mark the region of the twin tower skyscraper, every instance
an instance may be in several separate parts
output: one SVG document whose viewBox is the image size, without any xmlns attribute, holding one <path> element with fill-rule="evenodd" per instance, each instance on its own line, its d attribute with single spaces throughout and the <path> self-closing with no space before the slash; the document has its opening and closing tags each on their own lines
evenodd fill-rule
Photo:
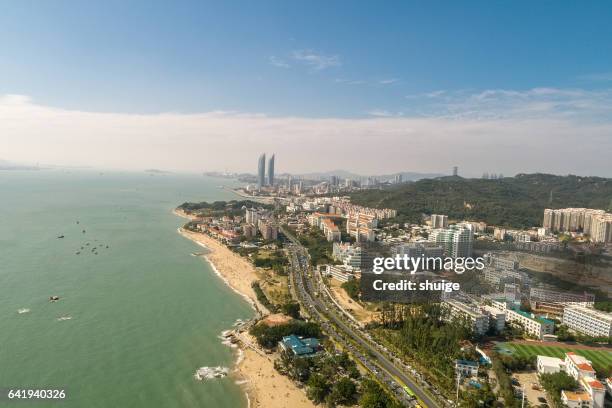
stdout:
<svg viewBox="0 0 612 408">
<path fill-rule="evenodd" d="M 274 186 L 274 169 L 275 157 L 274 153 L 269 159 L 268 164 L 268 173 L 267 184 L 266 181 L 265 172 L 266 156 L 264 152 L 258 159 L 258 172 L 257 183 L 260 190 L 264 185 Z"/>
</svg>

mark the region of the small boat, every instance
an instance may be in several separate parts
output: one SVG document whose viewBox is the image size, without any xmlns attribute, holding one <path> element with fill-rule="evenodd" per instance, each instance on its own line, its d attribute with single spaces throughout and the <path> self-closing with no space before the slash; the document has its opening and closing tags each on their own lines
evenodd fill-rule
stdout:
<svg viewBox="0 0 612 408">
<path fill-rule="evenodd" d="M 56 295 L 52 296 L 50 296 L 49 299 L 50 302 L 55 302 L 61 299 L 60 298 L 60 297 Z"/>
<path fill-rule="evenodd" d="M 79 255 L 80 255 L 80 251 L 78 251 L 74 254 Z"/>
<path fill-rule="evenodd" d="M 106 246 L 107 250 L 109 247 L 107 244 Z"/>
<path fill-rule="evenodd" d="M 86 234 L 86 230 L 82 230 L 83 235 L 85 232 Z"/>
<path fill-rule="evenodd" d="M 60 235 L 56 238 L 60 239 L 64 238 L 64 235 Z"/>
</svg>

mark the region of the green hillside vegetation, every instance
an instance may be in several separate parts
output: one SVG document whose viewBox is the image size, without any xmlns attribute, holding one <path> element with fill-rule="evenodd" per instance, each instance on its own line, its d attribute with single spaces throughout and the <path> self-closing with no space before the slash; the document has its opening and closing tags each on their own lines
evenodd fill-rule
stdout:
<svg viewBox="0 0 612 408">
<path fill-rule="evenodd" d="M 207 202 L 185 202 L 177 207 L 179 209 L 185 211 L 187 214 L 196 213 L 200 215 L 207 216 L 234 215 L 244 215 L 244 211 L 243 207 L 252 208 L 250 207 L 269 209 L 273 209 L 272 205 L 259 203 L 249 200 L 232 200 L 230 201 L 216 201 L 211 203 Z"/>
<path fill-rule="evenodd" d="M 541 226 L 544 208 L 588 207 L 612 211 L 612 179 L 595 177 L 559 176 L 544 174 L 520 174 L 514 177 L 508 177 L 500 179 L 466 179 L 454 176 L 423 180 L 376 190 L 365 190 L 351 194 L 352 203 L 379 208 L 392 208 L 398 210 L 398 220 L 402 222 L 421 222 L 423 214 L 428 215 L 433 213 L 446 214 L 452 219 L 466 219 L 485 222 L 489 224 L 518 228 Z"/>
</svg>

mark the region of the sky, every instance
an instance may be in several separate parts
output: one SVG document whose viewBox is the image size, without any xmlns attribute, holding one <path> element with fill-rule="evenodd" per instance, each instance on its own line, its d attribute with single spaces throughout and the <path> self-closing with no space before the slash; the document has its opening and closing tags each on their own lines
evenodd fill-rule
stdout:
<svg viewBox="0 0 612 408">
<path fill-rule="evenodd" d="M 464 176 L 479 176 L 484 172 L 510 175 L 523 172 L 612 176 L 612 3 L 604 1 L 579 2 L 527 1 L 390 1 L 386 2 L 338 1 L 287 2 L 283 1 L 165 1 L 44 2 L 0 0 L 0 159 L 19 162 L 135 170 L 154 168 L 176 171 L 255 171 L 260 152 L 276 153 L 276 171 L 298 173 L 343 169 L 362 174 L 386 174 L 402 171 L 449 173 L 455 165 Z"/>
</svg>

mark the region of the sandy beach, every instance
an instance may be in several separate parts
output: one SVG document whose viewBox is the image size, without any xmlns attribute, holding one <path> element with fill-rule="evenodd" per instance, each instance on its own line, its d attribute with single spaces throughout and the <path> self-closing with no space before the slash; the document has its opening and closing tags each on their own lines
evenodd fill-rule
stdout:
<svg viewBox="0 0 612 408">
<path fill-rule="evenodd" d="M 235 376 L 248 395 L 250 408 L 283 408 L 289 406 L 296 408 L 311 408 L 315 405 L 307 399 L 305 392 L 289 379 L 281 375 L 274 369 L 272 357 L 264 353 L 255 343 L 253 338 L 245 333 L 237 334 L 243 355 L 235 370 Z M 231 288 L 246 298 L 264 315 L 268 314 L 267 309 L 258 302 L 254 291 L 251 286 L 252 282 L 258 280 L 258 275 L 254 266 L 239 255 L 233 252 L 221 243 L 205 234 L 188 231 L 181 228 L 178 232 L 185 237 L 207 248 L 210 252 L 205 256 L 218 274 Z M 184 218 L 193 219 L 182 211 L 174 210 L 175 214 Z"/>
</svg>

